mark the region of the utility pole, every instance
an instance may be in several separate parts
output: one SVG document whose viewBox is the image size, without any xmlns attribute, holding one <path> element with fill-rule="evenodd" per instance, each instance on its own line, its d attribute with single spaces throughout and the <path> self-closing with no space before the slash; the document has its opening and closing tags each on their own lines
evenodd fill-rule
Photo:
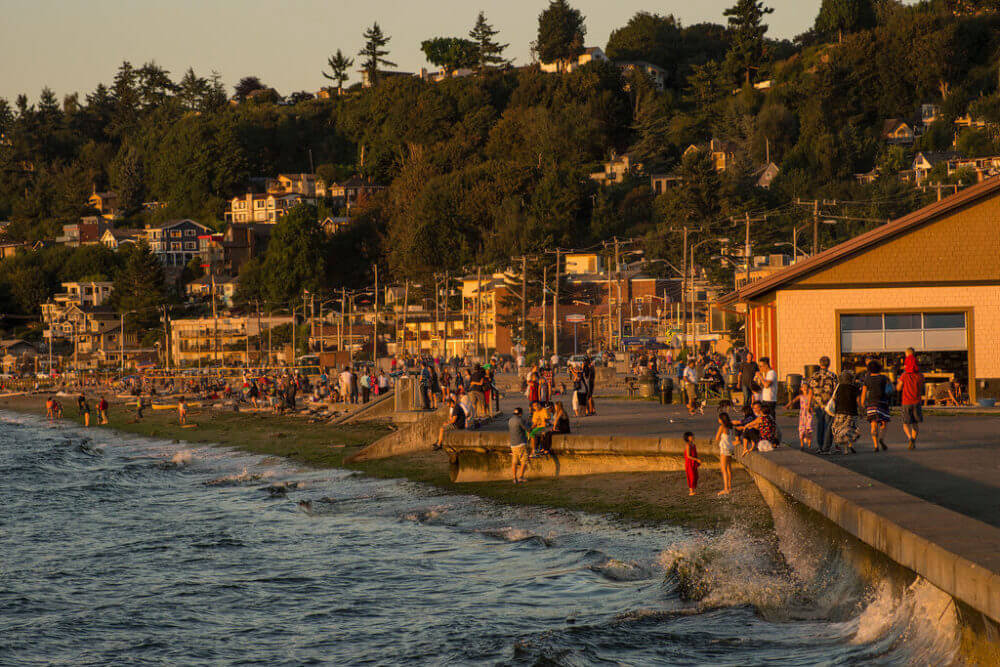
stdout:
<svg viewBox="0 0 1000 667">
<path fill-rule="evenodd" d="M 476 305 L 475 311 L 476 321 L 476 328 L 475 353 L 477 360 L 480 355 L 481 333 L 481 289 L 482 285 L 481 278 L 481 266 L 477 265 Z"/>
<path fill-rule="evenodd" d="M 541 290 L 542 318 L 542 330 L 540 354 L 544 359 L 545 351 L 545 346 L 547 330 L 546 319 L 546 296 L 547 274 L 547 265 L 543 267 L 543 278 Z"/>
<path fill-rule="evenodd" d="M 555 251 L 556 258 L 555 271 L 555 281 L 553 297 L 553 355 L 558 356 L 558 303 L 559 285 L 560 263 L 560 251 L 557 247 Z"/>
<path fill-rule="evenodd" d="M 821 204 L 825 206 L 837 206 L 837 200 L 814 200 L 810 201 L 802 200 L 797 198 L 795 204 L 802 206 L 808 206 L 812 208 L 813 237 L 812 250 L 812 255 L 818 254 L 819 250 L 819 221 L 820 213 L 819 208 Z"/>
<path fill-rule="evenodd" d="M 448 270 L 446 270 L 445 275 L 444 304 L 443 310 L 444 316 L 444 357 L 448 359 L 448 345 L 449 305 L 450 283 L 450 274 Z"/>
<path fill-rule="evenodd" d="M 351 295 L 348 299 L 348 338 L 349 360 L 353 366 L 353 349 L 352 345 L 353 333 L 353 309 L 354 295 Z"/>
<path fill-rule="evenodd" d="M 378 269 L 377 264 L 373 264 L 374 270 L 374 311 L 373 323 L 372 360 L 377 366 L 377 343 L 378 321 L 379 312 L 378 309 L 378 296 L 379 292 L 378 285 Z"/>
<path fill-rule="evenodd" d="M 612 299 L 613 295 L 612 286 L 612 259 L 609 255 L 607 259 L 608 263 L 607 269 L 608 281 L 608 299 L 607 303 L 608 307 L 607 316 L 607 331 L 608 335 L 607 340 L 607 349 L 610 351 L 614 349 L 613 342 L 612 309 Z"/>
<path fill-rule="evenodd" d="M 526 334 L 527 336 L 526 321 L 527 308 L 526 295 L 527 292 L 526 287 L 527 283 L 526 278 L 526 256 L 522 256 L 522 269 L 521 273 L 522 281 L 521 299 L 522 303 L 521 326 L 521 340 L 520 345 L 523 351 L 526 344 Z"/>
<path fill-rule="evenodd" d="M 338 338 L 338 352 L 343 351 L 344 347 L 343 343 L 344 343 L 343 335 L 346 306 L 346 288 L 342 288 L 341 310 L 340 312 Z"/>
<path fill-rule="evenodd" d="M 121 316 L 120 343 L 121 365 L 121 373 L 123 377 L 125 373 L 125 355 L 124 351 L 125 329 L 125 313 L 122 311 Z"/>
<path fill-rule="evenodd" d="M 291 345 L 292 355 L 291 365 L 294 366 L 296 361 L 296 324 L 295 307 L 291 307 L 292 329 Z M 305 305 L 305 298 L 303 295 L 303 316 L 305 317 L 306 310 Z M 269 325 L 269 333 L 273 326 L 273 321 Z"/>
<path fill-rule="evenodd" d="M 168 329 L 168 317 L 166 305 L 162 306 L 163 312 L 164 332 L 165 368 L 169 373 L 170 367 L 170 343 Z"/>
<path fill-rule="evenodd" d="M 219 355 L 218 354 L 219 341 L 218 334 L 218 320 L 216 304 L 216 294 L 215 277 L 212 273 L 211 280 L 212 303 L 213 323 L 213 337 L 214 357 L 216 362 L 218 362 Z"/>
<path fill-rule="evenodd" d="M 324 341 L 325 323 L 323 319 L 323 303 L 321 298 L 319 305 L 319 311 L 320 329 L 318 345 L 318 350 L 321 354 L 324 350 Z"/>
<path fill-rule="evenodd" d="M 273 324 L 273 309 L 269 307 L 268 318 L 268 367 L 272 363 L 273 357 L 273 340 L 272 336 Z M 294 331 L 294 309 L 292 309 L 293 321 L 293 333 Z"/>
<path fill-rule="evenodd" d="M 404 302 L 403 317 L 402 338 L 404 354 L 408 352 L 407 333 L 406 326 L 407 322 L 408 300 L 409 282 L 407 278 L 404 282 Z"/>
</svg>

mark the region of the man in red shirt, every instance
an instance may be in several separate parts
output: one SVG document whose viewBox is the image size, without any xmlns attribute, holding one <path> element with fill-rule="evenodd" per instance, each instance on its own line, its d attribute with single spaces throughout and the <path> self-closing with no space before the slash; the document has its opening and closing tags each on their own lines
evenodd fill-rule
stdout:
<svg viewBox="0 0 1000 667">
<path fill-rule="evenodd" d="M 922 420 L 922 406 L 924 390 L 924 376 L 919 372 L 917 359 L 913 348 L 907 348 L 904 363 L 904 371 L 899 377 L 896 387 L 900 393 L 903 416 L 903 429 L 909 440 L 909 449 L 914 450 L 919 431 L 919 424 Z"/>
</svg>

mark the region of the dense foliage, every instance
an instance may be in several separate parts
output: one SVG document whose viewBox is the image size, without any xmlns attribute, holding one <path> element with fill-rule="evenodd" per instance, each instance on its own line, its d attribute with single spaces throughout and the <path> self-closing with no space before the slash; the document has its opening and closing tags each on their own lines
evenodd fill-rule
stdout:
<svg viewBox="0 0 1000 667">
<path fill-rule="evenodd" d="M 414 77 L 384 77 L 374 86 L 321 100 L 300 92 L 284 99 L 253 75 L 242 79 L 231 104 L 216 74 L 205 78 L 188 69 L 177 83 L 157 64 L 122 64 L 110 85 L 61 100 L 46 88 L 37 102 L 0 100 L 0 219 L 10 219 L 9 239 L 52 239 L 62 225 L 85 215 L 91 190 L 115 189 L 128 209 L 127 227 L 158 219 L 189 217 L 220 228 L 226 198 L 245 191 L 249 177 L 310 169 L 330 179 L 362 174 L 389 187 L 356 215 L 353 230 L 328 240 L 316 235 L 314 209 L 302 209 L 281 224 L 267 256 L 246 266 L 244 298 L 285 299 L 304 288 L 367 284 L 373 262 L 392 280 L 422 279 L 432 272 L 481 264 L 500 266 L 514 256 L 556 247 L 591 247 L 614 235 L 644 239 L 650 253 L 680 263 L 677 230 L 684 226 L 741 240 L 743 213 L 770 214 L 753 228 L 755 247 L 791 239 L 791 229 L 809 218 L 812 210 L 793 204 L 798 197 L 854 202 L 839 211 L 857 217 L 885 219 L 911 210 L 934 195 L 899 182 L 894 172 L 907 167 L 914 150 L 950 149 L 955 135 L 953 120 L 970 111 L 992 125 L 961 132 L 957 147 L 971 155 L 996 154 L 1000 108 L 996 54 L 1000 49 L 1000 21 L 990 8 L 941 0 L 907 7 L 893 0 L 824 0 L 815 29 L 789 42 L 766 36 L 767 3 L 740 0 L 725 15 L 728 23 L 682 26 L 672 17 L 641 12 L 612 32 L 606 51 L 614 59 L 651 62 L 667 70 L 666 88 L 658 91 L 644 75 L 596 61 L 569 73 L 547 74 L 534 67 L 503 67 L 503 45 L 481 15 L 469 38 L 429 38 L 424 49 L 436 64 L 479 68 L 477 75 L 431 83 Z M 109 256 L 104 250 L 51 248 L 39 254 L 6 260 L 0 276 L 0 304 L 7 311 L 32 312 L 60 280 L 135 271 L 131 258 Z M 537 52 L 543 60 L 571 58 L 583 48 L 584 17 L 564 0 L 553 0 L 539 18 Z M 923 102 L 941 105 L 940 117 L 912 148 L 888 147 L 880 135 L 885 118 L 914 118 Z M 588 178 L 613 153 L 631 152 L 643 162 L 647 175 L 603 188 Z M 388 65 L 390 38 L 374 23 L 358 62 L 372 74 Z M 705 153 L 686 150 L 715 138 L 738 148 L 726 171 L 717 173 Z M 865 221 L 822 227 L 822 241 L 827 244 L 865 229 Z M 338 50 L 327 64 L 334 84 L 341 85 L 350 61 Z M 754 185 L 768 156 L 781 170 L 768 191 Z M 651 189 L 648 173 L 672 174 L 674 184 L 657 196 Z M 882 175 L 865 185 L 854 177 L 877 167 Z M 163 209 L 143 210 L 141 203 L 165 202 Z"/>
</svg>

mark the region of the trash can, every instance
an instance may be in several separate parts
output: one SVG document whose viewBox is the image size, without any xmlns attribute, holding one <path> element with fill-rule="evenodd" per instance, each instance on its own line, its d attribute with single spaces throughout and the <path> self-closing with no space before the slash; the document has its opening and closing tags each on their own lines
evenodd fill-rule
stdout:
<svg viewBox="0 0 1000 667">
<path fill-rule="evenodd" d="M 655 398 L 656 388 L 655 378 L 650 374 L 646 373 L 639 377 L 637 384 L 639 397 L 643 399 L 650 399 Z"/>
<path fill-rule="evenodd" d="M 673 379 L 668 376 L 664 376 L 661 381 L 660 386 L 660 396 L 662 405 L 666 405 L 673 402 L 673 392 L 674 386 Z"/>
<path fill-rule="evenodd" d="M 802 386 L 803 376 L 795 373 L 786 375 L 786 385 L 789 397 L 797 395 Z"/>
</svg>

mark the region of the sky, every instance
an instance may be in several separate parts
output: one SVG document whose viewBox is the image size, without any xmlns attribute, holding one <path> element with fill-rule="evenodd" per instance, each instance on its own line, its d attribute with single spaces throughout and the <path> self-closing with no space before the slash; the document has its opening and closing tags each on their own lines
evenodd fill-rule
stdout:
<svg viewBox="0 0 1000 667">
<path fill-rule="evenodd" d="M 53 89 L 59 97 L 78 90 L 83 97 L 101 82 L 110 83 L 121 61 L 128 60 L 135 66 L 153 60 L 168 70 L 176 81 L 190 65 L 202 77 L 218 70 L 230 89 L 241 76 L 255 75 L 284 95 L 300 90 L 314 92 L 329 83 L 320 75 L 330 54 L 338 48 L 353 56 L 362 46 L 362 32 L 376 20 L 391 38 L 389 59 L 408 72 L 428 65 L 419 49 L 420 41 L 435 36 L 467 36 L 480 8 L 500 34 L 498 39 L 511 44 L 505 55 L 521 65 L 530 62 L 528 43 L 534 39 L 538 17 L 548 0 L 364 0 L 30 0 L 0 0 L 0 42 L 5 56 L 0 60 L 0 96 L 11 100 L 25 92 L 34 103 L 44 85 Z M 708 21 L 723 22 L 722 11 L 736 0 L 570 0 L 586 16 L 587 45 L 604 47 L 611 30 L 624 25 L 637 10 L 674 15 L 685 25 Z M 776 10 L 767 19 L 772 37 L 791 38 L 811 27 L 821 0 L 770 0 L 767 4 Z"/>
</svg>

